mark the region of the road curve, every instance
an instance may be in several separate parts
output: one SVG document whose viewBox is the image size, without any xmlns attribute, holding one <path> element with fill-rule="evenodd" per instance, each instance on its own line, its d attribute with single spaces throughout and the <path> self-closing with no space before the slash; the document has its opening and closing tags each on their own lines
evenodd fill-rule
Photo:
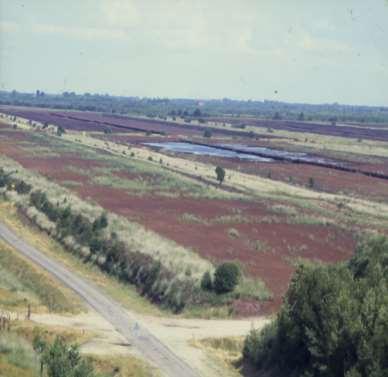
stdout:
<svg viewBox="0 0 388 377">
<path fill-rule="evenodd" d="M 117 331 L 125 337 L 129 343 L 139 351 L 148 360 L 161 371 L 163 375 L 171 377 L 200 377 L 200 373 L 194 369 L 184 361 L 177 356 L 174 352 L 154 336 L 117 302 L 100 292 L 99 288 L 75 273 L 70 271 L 57 261 L 50 258 L 22 240 L 7 226 L 0 222 L 0 237 L 23 255 L 39 266 L 43 268 L 76 293 L 88 304 L 92 307 L 102 316 L 115 327 Z"/>
</svg>

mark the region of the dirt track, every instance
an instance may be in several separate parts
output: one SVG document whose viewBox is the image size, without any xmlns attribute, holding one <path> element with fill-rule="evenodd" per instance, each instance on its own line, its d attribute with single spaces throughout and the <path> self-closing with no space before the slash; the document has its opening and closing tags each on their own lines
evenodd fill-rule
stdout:
<svg viewBox="0 0 388 377">
<path fill-rule="evenodd" d="M 132 346 L 139 350 L 142 355 L 162 371 L 163 375 L 173 377 L 199 377 L 201 374 L 186 363 L 154 336 L 133 316 L 122 308 L 120 304 L 103 295 L 92 283 L 86 281 L 76 274 L 69 271 L 56 261 L 52 260 L 42 253 L 19 238 L 7 227 L 0 222 L 0 237 L 25 256 L 54 275 L 58 279 L 67 286 L 73 290 L 84 300 L 114 326 L 118 332 L 124 336 Z"/>
</svg>

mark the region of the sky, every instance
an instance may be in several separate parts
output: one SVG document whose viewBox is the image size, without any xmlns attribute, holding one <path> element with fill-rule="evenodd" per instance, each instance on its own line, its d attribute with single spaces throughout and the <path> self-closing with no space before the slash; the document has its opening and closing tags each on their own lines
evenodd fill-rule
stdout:
<svg viewBox="0 0 388 377">
<path fill-rule="evenodd" d="M 38 89 L 46 92 L 59 93 L 66 91 L 84 92 L 131 96 L 197 98 L 226 98 L 315 103 L 334 103 L 388 106 L 388 0 L 162 0 L 0 0 L 0 89 L 32 92 Z"/>
</svg>

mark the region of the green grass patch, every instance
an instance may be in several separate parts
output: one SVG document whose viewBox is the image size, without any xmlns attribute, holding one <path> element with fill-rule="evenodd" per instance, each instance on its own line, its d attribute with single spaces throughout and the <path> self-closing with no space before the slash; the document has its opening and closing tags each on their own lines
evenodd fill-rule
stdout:
<svg viewBox="0 0 388 377">
<path fill-rule="evenodd" d="M 39 365 L 38 360 L 31 345 L 22 338 L 12 333 L 2 332 L 0 335 L 0 377 L 38 377 Z"/>
<path fill-rule="evenodd" d="M 111 176 L 103 175 L 101 176 L 96 176 L 92 178 L 93 183 L 102 186 L 106 186 L 124 190 L 139 195 L 153 191 L 155 188 L 150 183 L 145 180 L 141 179 L 128 179 L 110 175 Z"/>
<path fill-rule="evenodd" d="M 82 183 L 78 181 L 68 180 L 63 180 L 65 181 L 61 181 L 61 185 L 62 185 L 69 188 L 78 187 L 82 186 Z"/>
<path fill-rule="evenodd" d="M 201 217 L 191 213 L 184 213 L 180 216 L 180 220 L 185 223 L 194 224 L 208 224 L 208 222 L 206 219 L 202 218 Z"/>
<path fill-rule="evenodd" d="M 272 297 L 271 293 L 268 290 L 263 281 L 259 279 L 255 279 L 243 276 L 241 280 L 233 293 L 237 296 L 243 298 L 250 299 L 254 299 L 260 301 L 265 301 L 271 299 Z"/>
<path fill-rule="evenodd" d="M 7 298 L 7 294 L 4 303 L 13 306 L 19 304 L 20 298 L 36 298 L 52 312 L 75 312 L 79 311 L 78 305 L 68 297 L 57 287 L 50 281 L 48 277 L 39 271 L 28 262 L 15 254 L 10 248 L 0 244 L 0 273 L 3 272 L 0 276 L 0 283 L 5 290 L 14 294 Z M 22 292 L 18 296 L 17 292 Z"/>
</svg>

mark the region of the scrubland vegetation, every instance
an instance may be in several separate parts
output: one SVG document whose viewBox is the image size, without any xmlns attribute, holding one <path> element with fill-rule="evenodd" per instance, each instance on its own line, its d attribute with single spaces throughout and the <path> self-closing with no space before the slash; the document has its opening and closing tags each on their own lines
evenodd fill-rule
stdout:
<svg viewBox="0 0 388 377">
<path fill-rule="evenodd" d="M 388 375 L 388 240 L 383 237 L 375 237 L 360 244 L 353 258 L 348 262 L 335 265 L 301 265 L 297 270 L 292 280 L 283 305 L 275 321 L 261 331 L 252 331 L 245 341 L 244 350 L 244 357 L 262 371 L 266 371 L 275 376 L 360 377 L 378 377 Z"/>
<path fill-rule="evenodd" d="M 151 234 L 150 240 L 139 237 L 139 233 L 147 235 L 146 231 L 138 228 L 117 216 L 107 214 L 98 207 L 89 205 L 55 184 L 50 184 L 43 179 L 26 172 L 8 160 L 9 165 L 0 171 L 1 186 L 5 197 L 17 203 L 19 209 L 33 222 L 85 261 L 94 263 L 104 271 L 122 281 L 134 284 L 142 295 L 146 296 L 154 302 L 178 312 L 182 311 L 184 307 L 203 304 L 224 305 L 235 297 L 258 297 L 262 299 L 269 299 L 264 286 L 257 285 L 261 290 L 254 292 L 250 289 L 252 284 L 246 279 L 242 279 L 239 288 L 235 293 L 231 293 L 238 282 L 229 290 L 204 291 L 200 286 L 200 280 L 204 274 L 213 269 L 211 265 L 186 250 L 166 241 L 158 246 L 164 248 L 157 250 L 155 243 L 157 236 Z M 28 186 L 28 190 L 19 193 L 16 188 L 15 181 Z M 229 295 L 218 295 L 228 291 Z"/>
</svg>

